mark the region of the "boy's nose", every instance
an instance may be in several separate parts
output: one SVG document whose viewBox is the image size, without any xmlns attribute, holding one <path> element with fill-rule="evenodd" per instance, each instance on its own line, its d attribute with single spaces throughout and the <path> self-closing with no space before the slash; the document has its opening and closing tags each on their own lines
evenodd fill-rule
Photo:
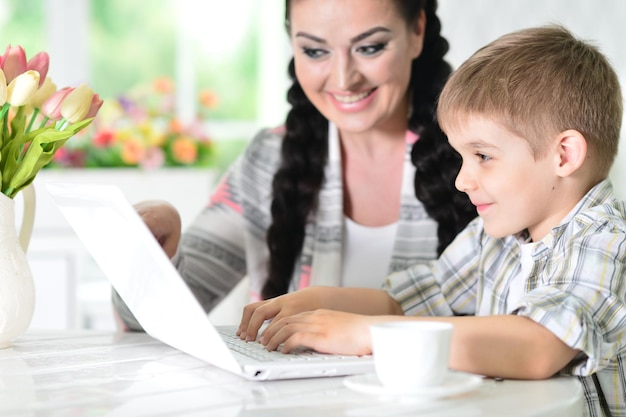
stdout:
<svg viewBox="0 0 626 417">
<path fill-rule="evenodd" d="M 466 192 L 470 191 L 475 188 L 475 182 L 472 178 L 469 172 L 468 168 L 462 165 L 460 170 L 455 180 L 455 186 L 458 190 L 462 192 Z"/>
</svg>

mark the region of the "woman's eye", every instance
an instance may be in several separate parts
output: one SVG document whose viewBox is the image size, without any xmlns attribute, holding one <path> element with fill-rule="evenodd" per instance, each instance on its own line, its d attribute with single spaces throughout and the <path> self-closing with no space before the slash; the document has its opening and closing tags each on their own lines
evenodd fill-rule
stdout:
<svg viewBox="0 0 626 417">
<path fill-rule="evenodd" d="M 379 44 L 368 45 L 357 48 L 357 52 L 358 52 L 364 55 L 373 55 L 379 52 L 385 48 L 387 44 L 385 43 L 377 43 Z"/>
<path fill-rule="evenodd" d="M 321 49 L 309 48 L 302 48 L 303 53 L 310 58 L 314 58 L 315 59 L 320 57 L 324 55 L 325 51 Z"/>
</svg>

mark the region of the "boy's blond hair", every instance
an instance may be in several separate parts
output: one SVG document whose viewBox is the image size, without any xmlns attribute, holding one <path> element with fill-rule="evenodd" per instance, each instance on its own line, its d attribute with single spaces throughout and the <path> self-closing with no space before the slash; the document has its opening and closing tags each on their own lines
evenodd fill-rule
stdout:
<svg viewBox="0 0 626 417">
<path fill-rule="evenodd" d="M 574 37 L 568 30 L 561 26 L 552 25 L 536 28 L 531 28 L 504 35 L 476 52 L 452 74 L 441 93 L 438 105 L 438 116 L 441 127 L 445 132 L 459 127 L 468 116 L 484 116 L 499 122 L 512 132 L 528 141 L 536 159 L 541 157 L 549 140 L 565 130 L 574 129 L 586 138 L 589 158 L 600 180 L 606 177 L 617 153 L 622 119 L 622 97 L 617 75 L 604 55 L 595 47 Z"/>
</svg>

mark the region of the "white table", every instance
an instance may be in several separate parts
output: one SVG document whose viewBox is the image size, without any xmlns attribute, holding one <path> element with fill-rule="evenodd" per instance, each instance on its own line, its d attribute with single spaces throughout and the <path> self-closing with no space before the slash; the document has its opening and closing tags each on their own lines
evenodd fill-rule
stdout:
<svg viewBox="0 0 626 417">
<path fill-rule="evenodd" d="M 83 332 L 28 333 L 16 340 L 12 347 L 0 350 L 0 416 L 22 417 L 31 416 L 127 416 L 131 417 L 154 416 L 198 417 L 263 416 L 352 416 L 356 417 L 381 416 L 429 416 L 433 417 L 492 416 L 562 416 L 573 417 L 582 416 L 582 388 L 574 378 L 558 378 L 542 381 L 487 381 L 477 390 L 461 396 L 430 402 L 381 398 L 352 391 L 344 386 L 342 377 L 300 380 L 252 382 L 214 367 L 164 344 L 143 333 Z"/>
</svg>

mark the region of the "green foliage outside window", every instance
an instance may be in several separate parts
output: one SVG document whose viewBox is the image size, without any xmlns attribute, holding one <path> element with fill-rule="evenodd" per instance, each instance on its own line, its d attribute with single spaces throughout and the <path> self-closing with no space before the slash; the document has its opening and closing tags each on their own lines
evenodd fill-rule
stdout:
<svg viewBox="0 0 626 417">
<path fill-rule="evenodd" d="M 176 39 L 177 33 L 175 11 L 176 2 L 147 0 L 109 0 L 105 1 L 91 1 L 90 58 L 94 89 L 104 96 L 116 97 L 138 85 L 163 77 L 176 78 Z M 256 81 L 257 61 L 254 24 L 239 29 L 233 21 L 234 30 L 242 30 L 246 32 L 237 48 L 237 53 L 226 56 L 208 56 L 197 40 L 191 45 L 194 57 L 195 85 L 198 91 L 212 91 L 217 98 L 219 104 L 203 114 L 211 119 L 252 120 L 256 117 Z M 212 7 L 205 6 L 207 13 L 220 13 L 219 2 L 214 2 Z M 218 37 L 211 40 L 208 35 L 204 42 L 224 42 Z"/>
<path fill-rule="evenodd" d="M 176 0 L 91 0 L 90 7 L 89 35 L 87 40 L 90 74 L 85 78 L 104 99 L 116 98 L 135 87 L 165 77 L 176 80 L 176 47 L 177 37 Z M 206 36 L 192 40 L 195 77 L 194 83 L 198 91 L 211 91 L 217 99 L 217 104 L 208 111 L 202 110 L 202 115 L 211 120 L 254 120 L 256 116 L 257 94 L 257 28 L 254 19 L 247 23 L 233 17 L 232 22 L 226 20 L 222 34 L 208 31 Z M 26 50 L 35 52 L 48 49 L 45 31 L 45 0 L 0 0 L 0 39 L 3 44 L 22 45 Z M 232 47 L 235 53 L 212 55 L 202 48 L 201 43 L 223 43 L 234 36 L 241 41 Z M 220 2 L 197 2 L 205 15 L 219 18 Z M 255 0 L 237 0 L 244 10 L 255 6 Z M 195 28 L 193 32 L 202 34 L 203 28 Z"/>
<path fill-rule="evenodd" d="M 145 84 L 156 78 L 165 77 L 173 78 L 175 65 L 175 29 L 169 8 L 170 2 L 143 0 L 107 0 L 107 1 L 91 1 L 91 20 L 89 24 L 89 60 L 94 89 L 106 98 L 116 97 L 123 94 L 139 84 Z"/>
<path fill-rule="evenodd" d="M 21 45 L 24 49 L 30 53 L 34 54 L 45 49 L 44 38 L 43 8 L 40 0 L 5 0 L 0 2 L 0 45 L 5 46 L 9 44 L 16 45 Z M 0 53 L 4 53 L 3 49 Z"/>
</svg>

